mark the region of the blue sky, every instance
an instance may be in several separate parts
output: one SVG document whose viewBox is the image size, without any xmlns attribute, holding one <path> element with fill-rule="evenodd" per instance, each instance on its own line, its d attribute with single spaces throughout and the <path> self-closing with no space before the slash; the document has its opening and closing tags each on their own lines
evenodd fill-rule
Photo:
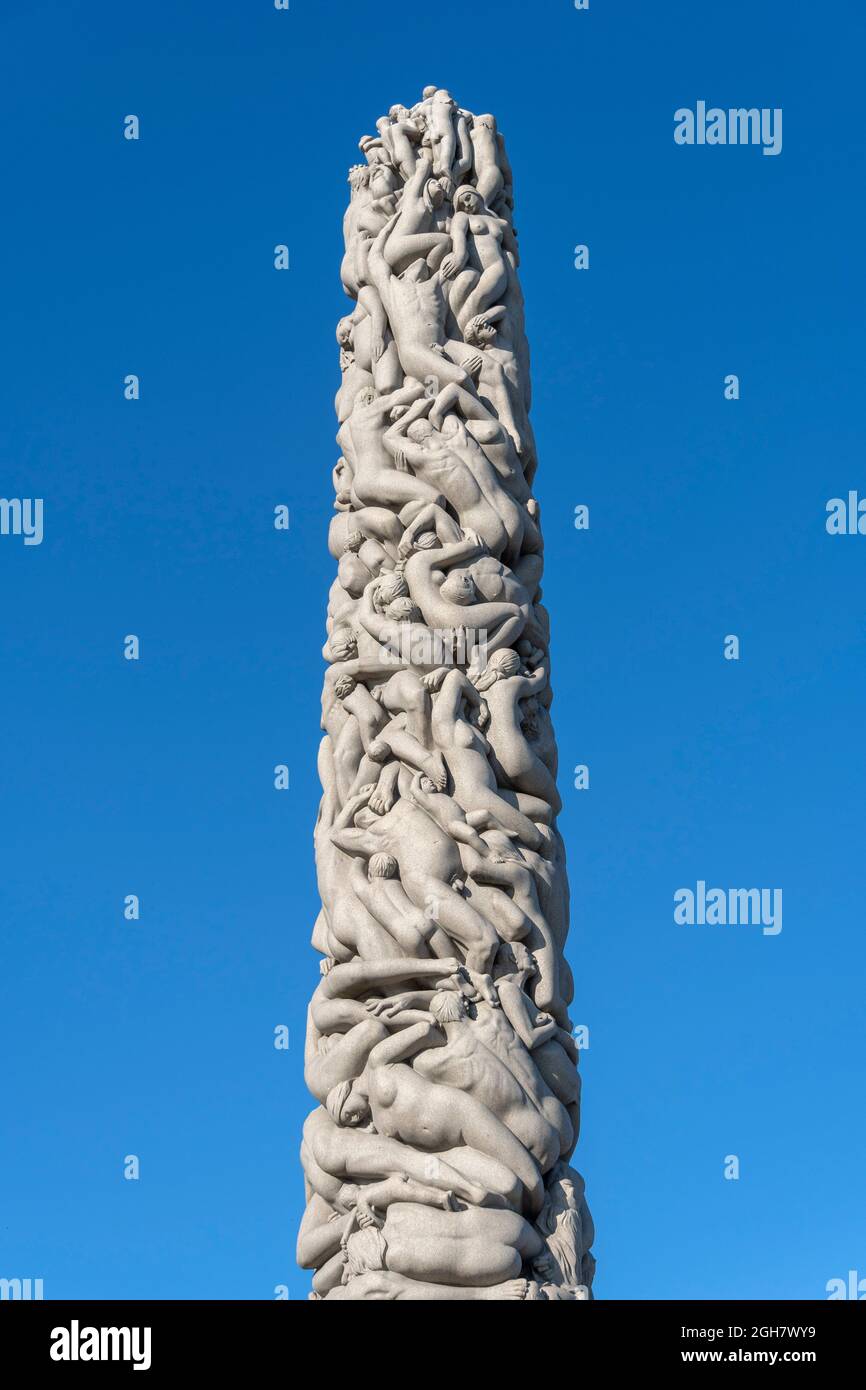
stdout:
<svg viewBox="0 0 866 1390">
<path fill-rule="evenodd" d="M 44 543 L 0 536 L 3 862 L 0 1276 L 44 1278 L 45 1297 L 272 1298 L 277 1284 L 303 1299 L 309 1281 L 293 1265 L 302 1190 L 296 1148 L 308 1102 L 301 1075 L 305 1003 L 317 980 L 312 832 L 331 498 L 342 216 L 357 140 L 388 107 L 437 82 L 472 110 L 497 113 L 514 170 L 533 376 L 564 812 L 573 900 L 574 1021 L 590 1026 L 579 1157 L 597 1226 L 598 1296 L 606 1298 L 822 1298 L 827 1280 L 866 1270 L 863 967 L 865 537 L 828 537 L 826 501 L 866 487 L 862 410 L 863 8 L 852 2 L 672 3 L 456 3 L 393 7 L 292 0 L 288 14 L 262 0 L 84 6 L 36 1 L 3 8 L 4 359 L 0 495 L 44 498 Z M 676 146 L 673 112 L 697 103 L 783 108 L 784 151 Z M 697 883 L 783 889 L 784 930 L 675 925 L 672 894 Z M 590 790 L 572 791 L 570 768 L 589 764 Z M 290 246 L 291 270 L 273 270 L 274 244 Z M 273 790 L 273 765 L 290 765 L 290 790 Z M 289 533 L 272 529 L 277 503 L 291 507 Z M 590 505 L 590 531 L 574 531 L 575 504 Z M 126 374 L 140 375 L 141 400 L 123 400 Z M 128 893 L 141 896 L 141 921 L 123 920 Z M 140 1181 L 123 1180 L 124 1155 L 140 1157 Z M 575 244 L 590 245 L 590 270 L 573 269 Z M 128 633 L 140 636 L 141 660 L 122 659 Z M 723 399 L 726 374 L 740 376 L 740 400 Z M 122 138 L 128 113 L 142 122 L 139 142 Z M 722 658 L 729 633 L 741 638 L 739 662 Z M 723 1179 L 727 1154 L 739 1156 L 740 1180 Z M 290 1027 L 289 1051 L 272 1046 L 278 1024 Z"/>
</svg>

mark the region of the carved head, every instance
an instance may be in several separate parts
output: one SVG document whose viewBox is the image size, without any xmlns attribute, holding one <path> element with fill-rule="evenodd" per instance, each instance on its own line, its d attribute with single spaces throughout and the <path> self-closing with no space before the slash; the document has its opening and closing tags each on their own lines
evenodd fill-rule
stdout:
<svg viewBox="0 0 866 1390">
<path fill-rule="evenodd" d="M 398 863 L 394 857 L 385 853 L 376 853 L 370 857 L 368 864 L 368 877 L 371 881 L 376 878 L 387 879 L 395 879 L 398 874 Z"/>
<path fill-rule="evenodd" d="M 426 420 L 420 419 L 415 421 L 408 427 L 407 434 L 410 439 L 414 442 L 422 445 L 432 438 L 434 434 L 433 426 Z"/>
<path fill-rule="evenodd" d="M 344 627 L 330 636 L 330 650 L 336 662 L 351 660 L 357 654 L 357 637 L 354 631 L 348 627 Z M 352 679 L 352 689 L 355 683 L 352 677 L 341 676 L 335 684 L 335 690 L 339 697 L 343 698 L 350 693 L 351 689 L 341 689 L 341 683 Z"/>
<path fill-rule="evenodd" d="M 370 190 L 374 197 L 380 199 L 385 198 L 397 189 L 399 182 L 399 178 L 395 171 L 385 164 L 377 163 L 371 168 L 370 183 Z"/>
<path fill-rule="evenodd" d="M 475 316 L 467 322 L 463 330 L 464 340 L 468 345 L 483 348 L 495 339 L 498 329 L 482 314 Z"/>
<path fill-rule="evenodd" d="M 393 571 L 382 578 L 376 587 L 374 596 L 375 606 L 383 612 L 394 599 L 407 597 L 409 593 L 409 588 L 404 576 L 401 572 Z"/>
<path fill-rule="evenodd" d="M 453 199 L 454 210 L 470 214 L 482 211 L 484 207 L 483 201 L 477 190 L 469 185 L 464 185 L 456 190 Z"/>
<path fill-rule="evenodd" d="M 325 1103 L 328 1113 L 339 1127 L 356 1127 L 366 1122 L 370 1118 L 369 1100 L 363 1093 L 355 1090 L 352 1081 L 346 1081 L 334 1086 L 328 1094 Z"/>
<path fill-rule="evenodd" d="M 429 1011 L 440 1025 L 465 1019 L 466 1015 L 466 1002 L 461 992 L 443 990 L 435 993 L 429 1004 Z"/>
<path fill-rule="evenodd" d="M 511 649 L 507 648 L 496 652 L 491 658 L 485 670 L 475 681 L 476 688 L 480 691 L 486 690 L 498 681 L 518 674 L 521 666 L 521 660 L 517 653 Z"/>
<path fill-rule="evenodd" d="M 420 610 L 410 597 L 399 597 L 388 604 L 385 610 L 385 617 L 391 621 L 402 623 L 420 622 L 423 618 Z"/>
<path fill-rule="evenodd" d="M 427 181 L 424 190 L 424 199 L 428 209 L 433 210 L 437 209 L 442 206 L 445 199 L 445 193 L 440 183 L 437 180 L 431 179 Z"/>
<path fill-rule="evenodd" d="M 440 593 L 447 602 L 461 606 L 471 605 L 477 598 L 477 593 L 474 581 L 469 569 L 452 569 L 441 586 Z"/>
<path fill-rule="evenodd" d="M 377 1272 L 385 1269 L 387 1246 L 385 1238 L 377 1226 L 369 1226 L 363 1229 L 355 1231 L 349 1236 L 345 1246 L 346 1264 L 342 1277 L 344 1284 L 352 1278 L 370 1272 Z"/>
<path fill-rule="evenodd" d="M 354 677 L 347 675 L 339 676 L 334 685 L 334 691 L 337 698 L 344 699 L 348 697 L 354 689 L 356 684 Z"/>
<path fill-rule="evenodd" d="M 368 185 L 370 171 L 368 165 L 357 164 L 351 167 L 348 174 L 348 179 L 353 197 Z"/>
<path fill-rule="evenodd" d="M 371 385 L 366 385 L 359 390 L 354 399 L 354 406 L 357 408 L 364 408 L 372 404 L 377 398 L 377 390 Z"/>
</svg>

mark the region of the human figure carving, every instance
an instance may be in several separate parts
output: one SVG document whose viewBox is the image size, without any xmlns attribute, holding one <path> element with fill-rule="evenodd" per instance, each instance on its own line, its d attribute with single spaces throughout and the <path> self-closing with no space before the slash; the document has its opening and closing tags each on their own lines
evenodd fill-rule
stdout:
<svg viewBox="0 0 866 1390">
<path fill-rule="evenodd" d="M 327 1242 L 319 1241 L 323 1253 L 340 1241 L 332 1261 L 313 1282 L 315 1290 L 326 1297 L 331 1289 L 350 1287 L 354 1280 L 385 1271 L 425 1285 L 501 1290 L 519 1277 L 522 1266 L 543 1254 L 545 1245 L 537 1229 L 514 1211 L 471 1208 L 456 1209 L 428 1200 L 420 1204 L 409 1195 L 405 1202 L 388 1201 L 381 1217 L 374 1215 L 367 1188 L 349 1217 L 324 1223 L 328 1205 L 323 1203 L 321 1215 Z"/>
<path fill-rule="evenodd" d="M 442 273 L 445 278 L 455 280 L 449 296 L 449 304 L 461 328 L 467 322 L 498 304 L 509 284 L 509 263 L 506 257 L 507 251 L 517 252 L 508 220 L 493 215 L 476 189 L 466 185 L 454 193 L 454 216 L 451 223 L 452 250 L 442 262 Z"/>
<path fill-rule="evenodd" d="M 431 269 L 437 268 L 447 248 L 451 247 L 451 236 L 436 225 L 436 212 L 442 208 L 445 196 L 441 184 L 431 177 L 433 163 L 425 153 L 419 160 L 410 180 L 406 183 L 396 219 L 384 244 L 384 257 L 393 274 L 398 276 L 418 259 L 423 259 Z"/>
<path fill-rule="evenodd" d="M 475 681 L 478 692 L 483 695 L 490 716 L 486 734 L 492 753 L 494 766 L 501 781 L 518 791 L 540 798 L 553 808 L 556 815 L 562 807 L 553 774 L 533 749 L 522 728 L 524 715 L 521 702 L 539 694 L 547 686 L 549 675 L 548 665 L 542 653 L 537 653 L 539 664 L 533 671 L 524 671 L 520 657 L 512 649 L 502 649 L 493 655 L 486 669 Z"/>
<path fill-rule="evenodd" d="M 439 630 L 471 629 L 474 633 L 483 634 L 484 648 L 490 653 L 517 640 L 525 628 L 528 616 L 528 605 L 503 600 L 484 602 L 466 562 L 478 558 L 483 552 L 483 544 L 478 536 L 470 531 L 462 540 L 433 550 L 421 550 L 412 554 L 405 564 L 405 574 L 410 593 L 429 627 Z"/>
<path fill-rule="evenodd" d="M 467 1093 L 449 1085 L 428 1083 L 420 1072 L 407 1061 L 426 1046 L 439 1029 L 432 1017 L 430 1022 L 419 1022 L 378 1044 L 371 1053 L 363 1075 L 334 1102 L 338 1109 L 337 1124 L 356 1126 L 372 1120 L 376 1133 L 434 1153 L 468 1147 L 498 1164 L 505 1164 L 517 1181 L 517 1189 L 512 1191 L 511 1200 L 526 1211 L 537 1214 L 543 1200 L 543 1185 L 538 1166 L 526 1148 L 486 1106 Z"/>
<path fill-rule="evenodd" d="M 416 401 L 408 411 L 396 418 L 384 436 L 384 445 L 402 465 L 410 464 L 417 478 L 436 488 L 456 514 L 463 528 L 477 533 L 492 554 L 511 564 L 519 560 L 522 552 L 540 550 L 540 536 L 530 513 L 503 485 L 502 480 L 479 443 L 455 413 L 443 417 L 441 430 L 424 416 L 432 413 L 430 402 L 425 398 Z"/>
<path fill-rule="evenodd" d="M 545 824 L 551 819 L 551 807 L 540 799 L 498 788 L 489 756 L 489 743 L 479 724 L 487 722 L 486 709 L 476 688 L 463 672 L 454 669 L 445 676 L 433 708 L 432 731 L 435 743 L 442 753 L 454 783 L 456 800 L 467 810 L 482 809 L 491 812 L 507 831 L 511 831 L 529 848 L 537 850 L 549 842 L 536 823 Z"/>
<path fill-rule="evenodd" d="M 306 1176 L 312 1188 L 327 1200 L 337 1200 L 344 1182 L 407 1177 L 455 1195 L 474 1205 L 493 1204 L 502 1206 L 506 1195 L 516 1190 L 515 1180 L 501 1168 L 498 1175 L 492 1163 L 489 1172 L 500 1180 L 505 1172 L 504 1192 L 498 1186 L 488 1189 L 465 1175 L 448 1161 L 449 1155 L 436 1154 L 434 1163 L 428 1153 L 369 1130 L 343 1128 L 324 1106 L 311 1112 L 304 1126 L 302 1154 Z M 466 1166 L 473 1166 L 470 1156 Z"/>
<path fill-rule="evenodd" d="M 353 470 L 352 497 L 357 506 L 367 505 L 400 507 L 411 501 L 439 501 L 439 494 L 428 483 L 397 470 L 383 440 L 383 422 L 396 407 L 415 401 L 424 389 L 415 382 L 379 398 L 374 387 L 364 387 L 358 394 L 351 414 L 341 427 L 337 439 Z"/>
<path fill-rule="evenodd" d="M 305 1078 L 311 1091 L 322 1102 L 335 1085 L 360 1076 L 373 1047 L 388 1036 L 388 1030 L 357 997 L 365 991 L 381 989 L 415 979 L 445 980 L 459 969 L 457 959 L 433 960 L 407 957 L 372 961 L 355 960 L 342 964 L 334 963 L 324 976 L 314 994 L 309 1008 Z"/>
<path fill-rule="evenodd" d="M 561 1135 L 536 1106 L 511 1069 L 481 1041 L 467 1018 L 467 1006 L 461 994 L 443 990 L 433 995 L 429 1009 L 441 1031 L 441 1043 L 434 1034 L 433 1044 L 415 1057 L 414 1070 L 429 1081 L 450 1085 L 471 1096 L 502 1121 L 535 1159 L 542 1171 L 547 1171 L 561 1155 Z"/>
<path fill-rule="evenodd" d="M 403 888 L 416 909 L 434 905 L 443 931 L 464 950 L 466 965 L 477 971 L 487 973 L 500 943 L 495 930 L 454 888 L 455 880 L 461 882 L 464 872 L 457 841 L 446 832 L 411 799 L 400 798 L 388 813 L 379 818 L 367 805 L 373 788 L 367 787 L 348 801 L 336 821 L 331 836 L 333 843 L 347 854 L 368 858 L 375 853 L 387 853 L 396 860 Z"/>
<path fill-rule="evenodd" d="M 499 193 L 503 190 L 505 182 L 503 170 L 500 165 L 500 149 L 497 139 L 498 132 L 494 116 L 486 113 L 474 118 L 471 131 L 471 136 L 477 193 L 482 203 L 492 206 Z"/>
<path fill-rule="evenodd" d="M 400 276 L 395 275 L 387 262 L 386 245 L 399 220 L 395 215 L 371 243 L 366 261 L 370 282 L 376 289 L 385 308 L 404 372 L 419 382 L 426 382 L 428 378 L 439 384 L 456 382 L 472 390 L 471 378 L 464 370 L 445 356 L 443 346 L 447 305 L 441 270 L 432 271 L 425 258 L 414 259 Z"/>
<path fill-rule="evenodd" d="M 392 164 L 397 168 L 405 185 L 414 175 L 418 153 L 417 148 L 422 138 L 423 132 L 422 127 L 405 106 L 397 104 L 391 107 L 387 118 L 382 118 L 376 123 L 384 146 L 388 150 Z"/>
</svg>

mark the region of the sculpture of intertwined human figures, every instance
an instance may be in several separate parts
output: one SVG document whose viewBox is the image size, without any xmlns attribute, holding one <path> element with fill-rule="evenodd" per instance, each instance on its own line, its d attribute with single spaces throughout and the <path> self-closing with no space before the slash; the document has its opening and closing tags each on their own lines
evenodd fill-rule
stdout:
<svg viewBox="0 0 866 1390">
<path fill-rule="evenodd" d="M 510 166 L 495 118 L 462 110 L 446 89 L 428 87 L 413 107 L 394 106 L 359 143 L 364 161 L 350 169 L 341 280 L 354 307 L 337 324 L 341 376 L 334 512 L 327 539 L 338 570 L 329 594 L 319 769 L 323 793 L 314 839 L 321 908 L 312 935 L 322 972 L 308 1009 L 304 1077 L 318 1104 L 304 1125 L 302 1151 L 307 1203 L 297 1246 L 299 1263 L 312 1271 L 312 1300 L 579 1300 L 591 1297 L 593 1231 L 581 1177 L 570 1164 L 579 1128 L 578 1052 L 569 1011 L 574 985 L 563 951 L 568 928 L 568 894 L 552 725 L 548 614 L 541 603 L 542 543 L 539 508 L 532 491 L 536 460 Z"/>
</svg>

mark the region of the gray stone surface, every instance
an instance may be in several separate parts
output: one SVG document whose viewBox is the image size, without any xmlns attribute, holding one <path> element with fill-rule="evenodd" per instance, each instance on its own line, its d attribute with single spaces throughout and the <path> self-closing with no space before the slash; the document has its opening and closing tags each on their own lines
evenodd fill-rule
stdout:
<svg viewBox="0 0 866 1390">
<path fill-rule="evenodd" d="M 351 170 L 341 279 L 354 307 L 337 325 L 342 381 L 336 399 L 339 449 L 329 547 L 338 569 L 329 597 L 319 765 L 323 794 L 315 838 L 321 909 L 313 931 L 322 977 L 309 1006 L 304 1075 L 318 1104 L 305 1123 L 302 1152 L 308 1202 L 298 1241 L 298 1261 L 312 1272 L 316 1300 L 577 1300 L 591 1297 L 593 1230 L 580 1176 L 570 1164 L 579 1124 L 578 1058 L 568 1011 L 574 988 L 562 951 L 568 927 L 568 888 L 558 814 L 547 614 L 541 602 L 542 538 L 532 484 L 536 463 L 510 167 L 494 117 L 463 111 L 445 90 L 429 87 L 413 107 L 394 106 L 359 143 L 365 161 Z"/>
</svg>

